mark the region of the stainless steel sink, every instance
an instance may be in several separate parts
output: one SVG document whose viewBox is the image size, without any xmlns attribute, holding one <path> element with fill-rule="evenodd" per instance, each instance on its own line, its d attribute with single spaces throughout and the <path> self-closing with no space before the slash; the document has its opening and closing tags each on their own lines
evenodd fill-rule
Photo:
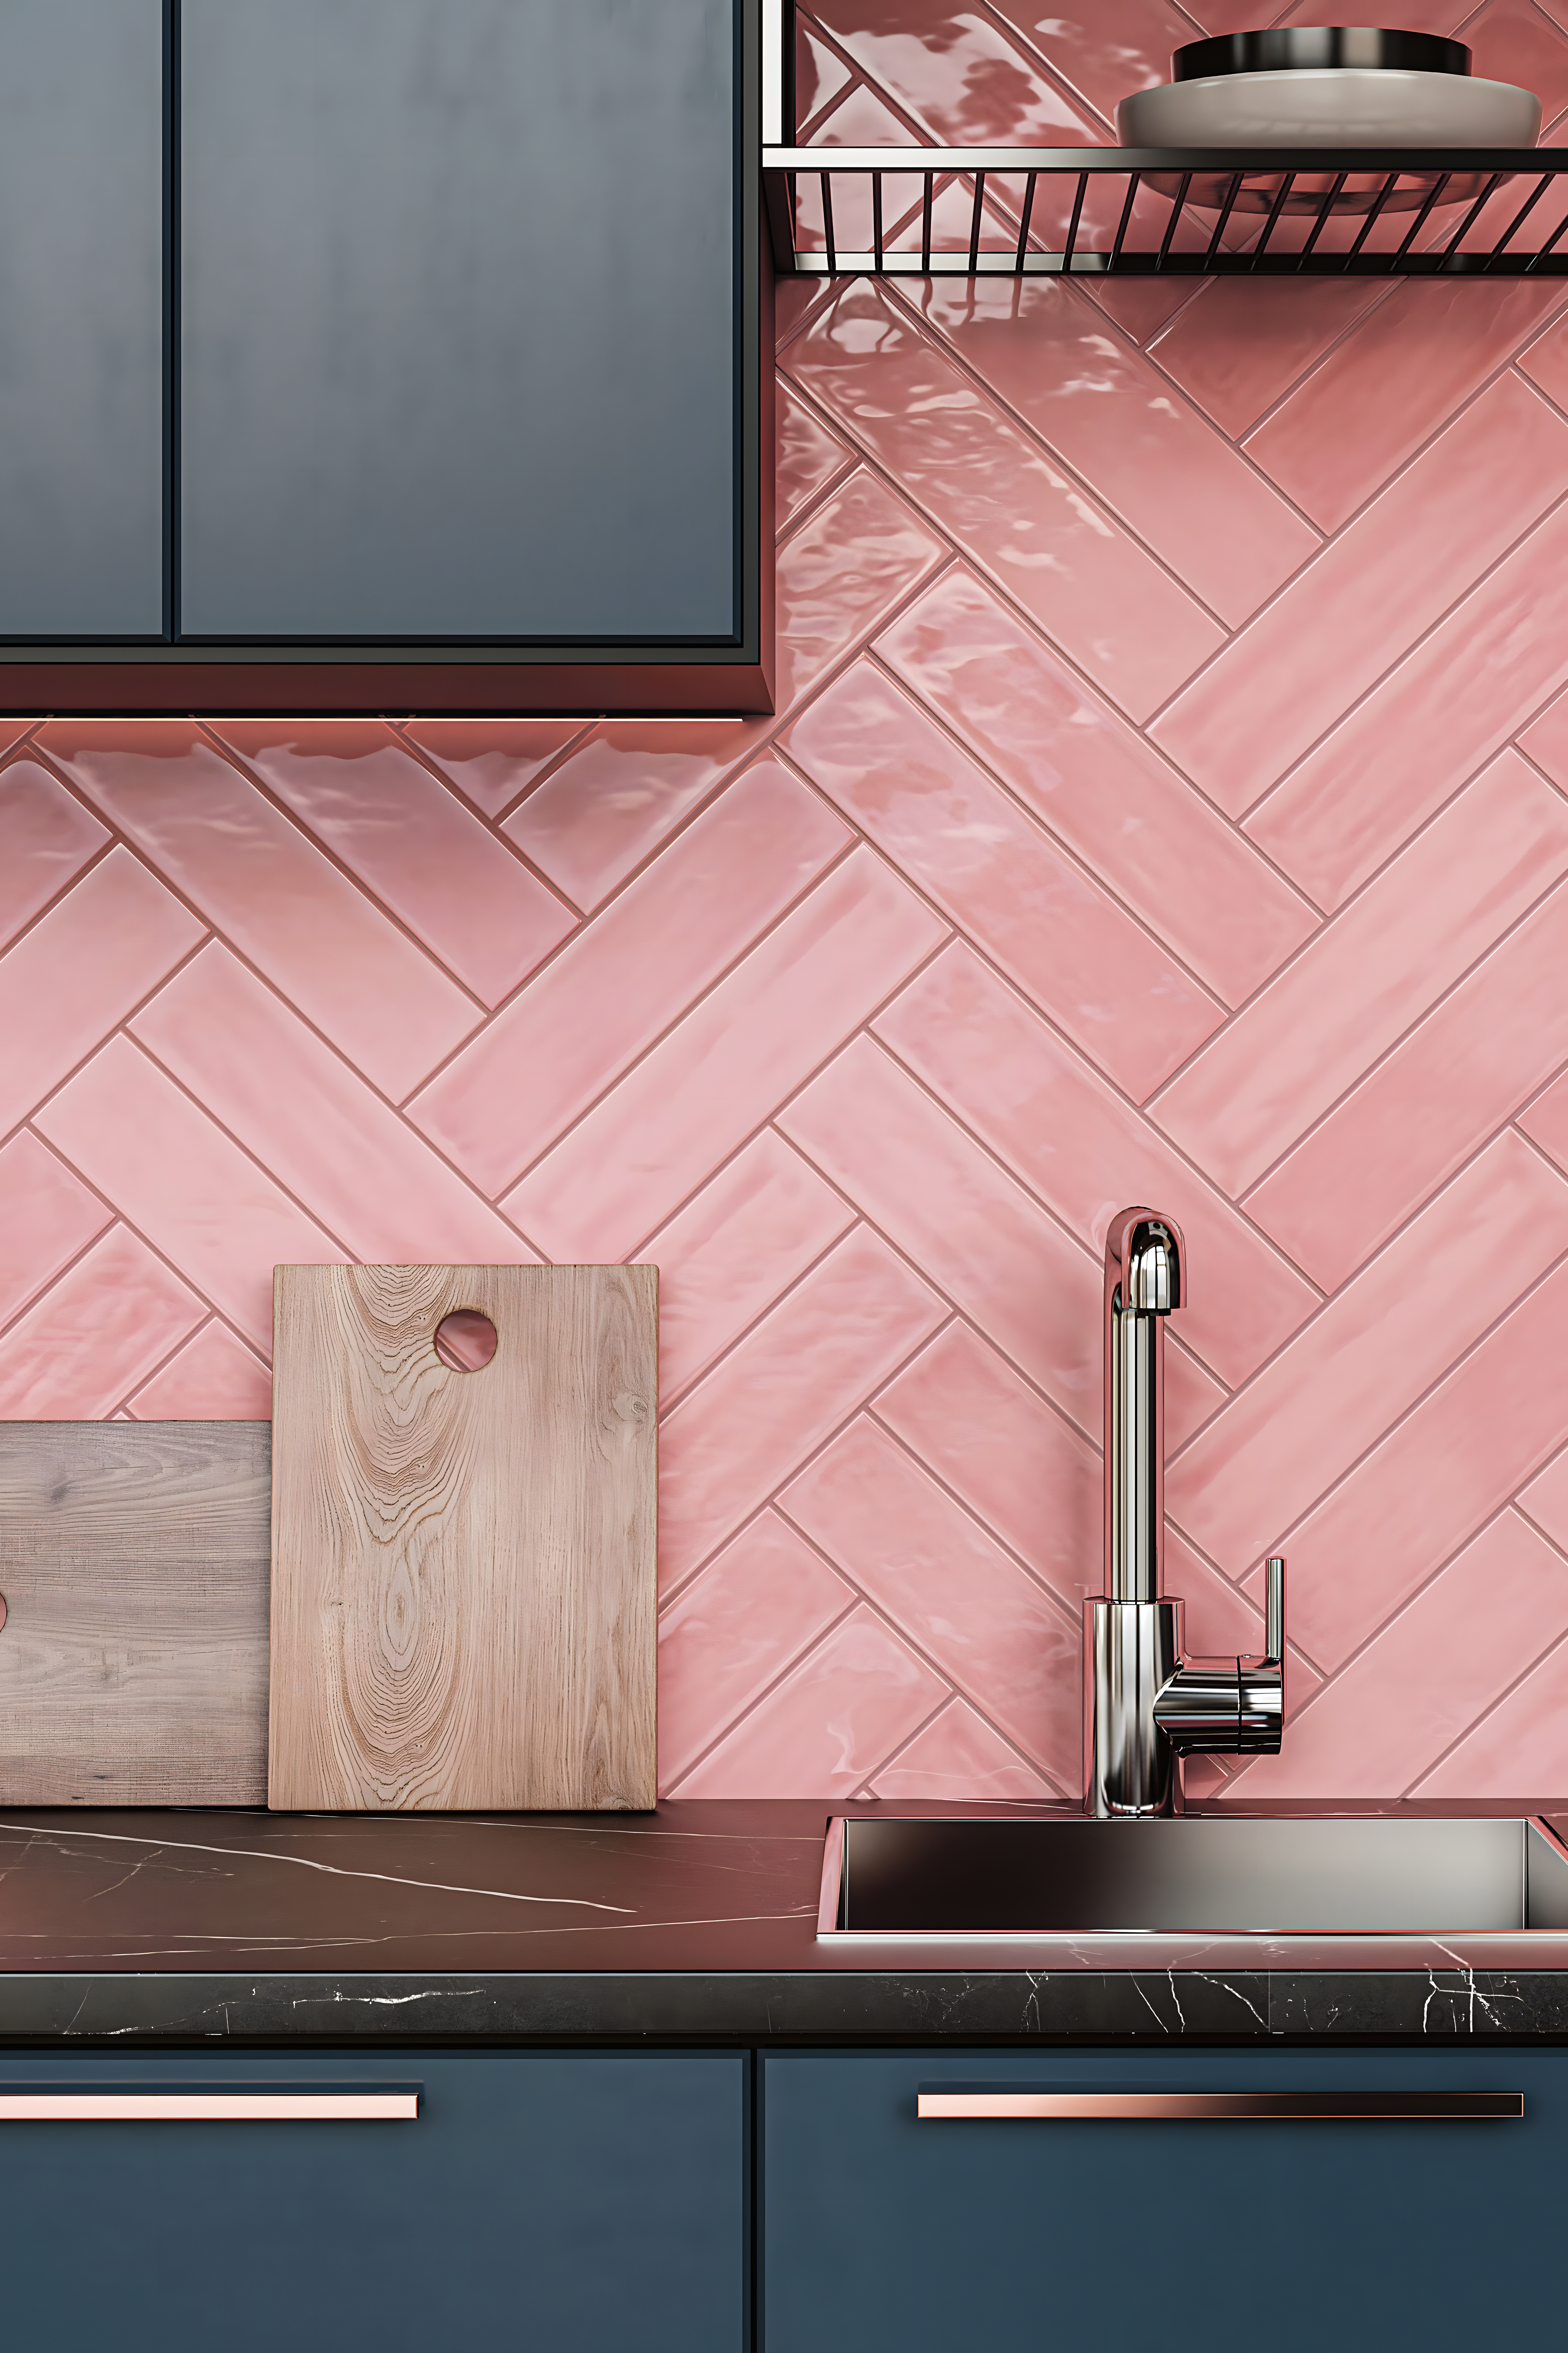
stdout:
<svg viewBox="0 0 1568 2353">
<path fill-rule="evenodd" d="M 1546 1826 L 1531 1819 L 1399 1819 L 1188 1816 L 1142 1820 L 836 1818 L 828 1830 L 818 1927 L 819 1936 L 961 1939 L 1116 1936 L 1449 1936 L 1527 1930 L 1568 1931 L 1568 1851 Z"/>
</svg>

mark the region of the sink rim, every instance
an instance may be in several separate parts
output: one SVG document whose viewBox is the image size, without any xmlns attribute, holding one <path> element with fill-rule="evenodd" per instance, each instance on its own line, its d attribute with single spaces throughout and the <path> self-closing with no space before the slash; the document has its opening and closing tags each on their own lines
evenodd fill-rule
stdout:
<svg viewBox="0 0 1568 2353">
<path fill-rule="evenodd" d="M 898 1813 L 834 1812 L 826 1828 L 815 1939 L 825 1947 L 1040 1950 L 1063 1957 L 1106 1946 L 1123 1957 L 1133 1948 L 1169 1961 L 1173 1955 L 1229 1947 L 1237 1959 L 1300 1946 L 1314 1963 L 1331 1955 L 1340 1963 L 1366 1947 L 1384 1967 L 1394 1952 L 1430 1951 L 1464 1972 L 1472 1968 L 1453 1947 L 1480 1943 L 1488 1949 L 1540 1956 L 1555 1947 L 1568 1961 L 1568 1925 L 1454 1928 L 1167 1927 L 1078 1926 L 1048 1928 L 838 1927 L 847 1826 L 854 1821 L 1078 1824 L 1105 1836 L 1126 1835 L 1125 1826 L 1071 1812 L 926 1813 L 900 1809 Z M 1494 1821 L 1519 1827 L 1522 1862 L 1528 1851 L 1527 1833 L 1533 1829 L 1568 1873 L 1568 1839 L 1538 1812 L 1402 1814 L 1342 1810 L 1313 1814 L 1292 1809 L 1289 1813 L 1193 1812 L 1174 1820 L 1242 1822 L 1423 1821 L 1439 1825 Z"/>
</svg>

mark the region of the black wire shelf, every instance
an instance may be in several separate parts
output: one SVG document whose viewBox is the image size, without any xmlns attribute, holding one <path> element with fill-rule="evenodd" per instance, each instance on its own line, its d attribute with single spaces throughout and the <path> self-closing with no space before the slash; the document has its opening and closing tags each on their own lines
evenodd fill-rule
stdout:
<svg viewBox="0 0 1568 2353">
<path fill-rule="evenodd" d="M 1191 150 L 763 146 L 764 193 L 774 268 L 799 276 L 1205 276 L 1508 277 L 1568 275 L 1568 148 L 1507 150 Z"/>
</svg>

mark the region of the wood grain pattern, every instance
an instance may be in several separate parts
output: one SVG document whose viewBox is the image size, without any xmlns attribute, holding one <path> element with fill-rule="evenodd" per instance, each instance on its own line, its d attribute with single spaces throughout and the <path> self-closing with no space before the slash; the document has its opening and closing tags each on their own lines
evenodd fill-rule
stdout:
<svg viewBox="0 0 1568 2353">
<path fill-rule="evenodd" d="M 259 1805 L 266 1798 L 269 1424 L 244 1423 L 0 1423 L 0 1582 L 9 1610 L 0 1640 L 0 1804 L 21 1805 Z"/>
<path fill-rule="evenodd" d="M 657 1270 L 651 1267 L 292 1266 L 276 1269 L 269 1804 L 278 1809 L 638 1809 L 655 1803 Z M 442 1364 L 433 1339 L 442 1317 L 462 1308 L 489 1315 L 500 1336 L 492 1361 L 472 1374 Z"/>
</svg>

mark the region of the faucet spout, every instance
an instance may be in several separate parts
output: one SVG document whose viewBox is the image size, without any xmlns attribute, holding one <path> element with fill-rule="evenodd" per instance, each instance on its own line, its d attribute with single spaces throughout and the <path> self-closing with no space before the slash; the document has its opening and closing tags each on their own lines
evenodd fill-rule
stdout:
<svg viewBox="0 0 1568 2353">
<path fill-rule="evenodd" d="M 1104 1592 L 1107 1599 L 1152 1602 L 1160 1597 L 1163 1568 L 1163 1318 L 1181 1305 L 1184 1247 L 1180 1230 L 1173 1221 L 1144 1209 L 1131 1209 L 1116 1219 L 1108 1236 L 1105 1266 Z"/>
<path fill-rule="evenodd" d="M 1163 1319 L 1184 1303 L 1186 1247 L 1174 1219 L 1140 1207 L 1120 1212 L 1107 1236 L 1104 1292 L 1104 1591 L 1085 1612 L 1085 1811 L 1102 1818 L 1173 1814 L 1183 1809 L 1182 1759 L 1192 1752 L 1270 1754 L 1281 1746 L 1284 1659 L 1283 1559 L 1268 1560 L 1265 1654 L 1258 1659 L 1189 1661 L 1184 1655 L 1182 1602 L 1163 1596 Z"/>
</svg>

